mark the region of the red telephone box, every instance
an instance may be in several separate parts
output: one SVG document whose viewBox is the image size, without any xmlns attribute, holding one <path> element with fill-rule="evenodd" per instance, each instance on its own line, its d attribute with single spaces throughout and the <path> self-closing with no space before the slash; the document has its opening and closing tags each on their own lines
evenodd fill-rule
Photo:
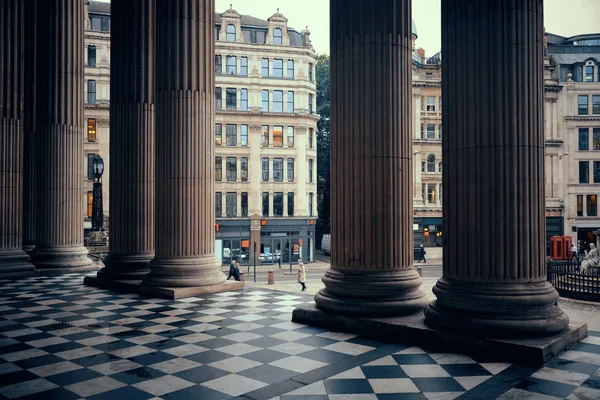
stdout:
<svg viewBox="0 0 600 400">
<path fill-rule="evenodd" d="M 550 258 L 553 260 L 570 260 L 572 257 L 572 238 L 569 236 L 552 236 L 550 239 Z"/>
<path fill-rule="evenodd" d="M 572 251 L 572 238 L 569 236 L 563 236 L 564 241 L 563 239 L 564 251 L 563 249 L 564 260 L 571 260 L 573 256 Z"/>
</svg>

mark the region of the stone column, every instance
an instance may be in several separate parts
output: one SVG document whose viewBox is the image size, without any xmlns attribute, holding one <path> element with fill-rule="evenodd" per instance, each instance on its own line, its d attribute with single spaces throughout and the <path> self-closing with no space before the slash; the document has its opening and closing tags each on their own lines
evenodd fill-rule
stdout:
<svg viewBox="0 0 600 400">
<path fill-rule="evenodd" d="M 214 130 L 214 0 L 157 0 L 156 14 L 157 18 L 157 65 L 156 94 L 157 102 L 156 125 L 156 256 L 151 263 L 151 272 L 144 277 L 143 283 L 150 286 L 185 287 L 212 285 L 224 282 L 226 278 L 220 270 L 220 261 L 215 257 Z"/>
<path fill-rule="evenodd" d="M 490 0 L 485 2 L 476 0 L 442 0 L 442 47 L 444 52 L 443 85 L 443 125 L 445 130 L 443 144 L 444 211 L 443 218 L 444 233 L 443 276 L 433 289 L 437 297 L 425 312 L 427 324 L 437 329 L 484 336 L 507 337 L 542 336 L 560 331 L 568 326 L 568 316 L 556 306 L 558 294 L 546 279 L 545 251 L 543 69 L 543 0 Z"/>
<path fill-rule="evenodd" d="M 25 63 L 24 68 L 25 78 L 24 133 L 23 168 L 23 234 L 22 243 L 24 251 L 31 253 L 35 246 L 36 218 L 35 195 L 35 141 L 36 119 L 36 55 L 37 9 L 37 1 L 25 1 L 25 8 L 26 12 L 25 16 L 28 28 L 25 31 Z"/>
<path fill-rule="evenodd" d="M 324 275 L 325 287 L 315 297 L 316 305 L 325 312 L 361 316 L 388 316 L 408 314 L 420 311 L 427 305 L 425 294 L 419 289 L 422 281 L 413 267 L 412 250 L 412 156 L 411 119 L 412 113 L 411 38 L 411 0 L 384 0 L 377 2 L 330 0 L 331 34 L 331 241 L 331 267 Z"/>
<path fill-rule="evenodd" d="M 84 166 L 83 143 L 86 126 L 83 116 L 84 100 L 83 80 L 84 74 L 83 52 L 84 48 L 84 2 L 80 0 L 47 0 L 38 2 L 38 33 L 36 50 L 38 60 L 36 92 L 37 101 L 36 108 L 36 200 L 37 219 L 36 246 L 32 254 L 32 261 L 37 268 L 93 268 L 83 243 L 84 232 L 83 227 L 82 189 Z"/>
<path fill-rule="evenodd" d="M 29 256 L 22 248 L 22 229 L 23 221 L 22 217 L 23 183 L 23 157 L 24 133 L 23 124 L 24 82 L 24 31 L 25 9 L 23 0 L 3 1 L 0 6 L 0 193 L 0 278 L 28 276 L 36 274 L 34 267 L 28 263 Z"/>
<path fill-rule="evenodd" d="M 129 279 L 140 279 L 149 272 L 149 263 L 154 256 L 155 180 L 155 97 L 154 89 L 155 69 L 155 0 L 114 1 L 111 6 L 111 59 L 110 162 L 110 231 L 109 254 L 105 262 L 106 267 L 99 271 L 98 278 L 102 280 Z"/>
</svg>

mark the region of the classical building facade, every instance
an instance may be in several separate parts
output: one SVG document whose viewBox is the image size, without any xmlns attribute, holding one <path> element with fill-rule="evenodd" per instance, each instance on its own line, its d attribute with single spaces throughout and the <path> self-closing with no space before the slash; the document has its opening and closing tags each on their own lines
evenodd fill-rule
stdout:
<svg viewBox="0 0 600 400">
<path fill-rule="evenodd" d="M 266 20 L 240 14 L 231 8 L 215 16 L 215 148 L 215 173 L 216 253 L 226 265 L 233 259 L 248 263 L 256 242 L 257 263 L 297 262 L 301 256 L 305 261 L 314 259 L 314 228 L 317 217 L 316 194 L 316 113 L 315 52 L 311 45 L 309 30 L 299 32 L 287 26 L 287 20 L 279 11 Z M 85 116 L 88 127 L 84 145 L 85 158 L 84 187 L 85 226 L 90 228 L 93 156 L 99 153 L 104 157 L 106 167 L 103 178 L 104 214 L 109 215 L 109 188 L 110 166 L 109 140 L 110 44 L 110 3 L 91 1 L 85 4 L 88 15 L 85 36 Z"/>
<path fill-rule="evenodd" d="M 257 263 L 284 263 L 297 262 L 300 257 L 305 260 L 313 260 L 315 223 L 317 218 L 316 193 L 316 130 L 318 118 L 316 114 L 315 52 L 311 45 L 309 30 L 299 32 L 287 26 L 287 19 L 278 11 L 266 20 L 240 14 L 231 8 L 216 17 L 215 73 L 216 77 L 215 158 L 217 238 L 216 252 L 224 264 L 236 259 L 245 264 L 253 258 L 255 242 Z"/>
<path fill-rule="evenodd" d="M 572 237 L 574 243 L 578 243 L 580 250 L 589 249 L 589 243 L 596 243 L 598 239 L 596 233 L 600 228 L 600 219 L 598 211 L 598 201 L 600 178 L 600 34 L 580 35 L 568 38 L 546 33 L 545 64 L 545 137 L 546 149 L 545 156 L 547 235 L 567 235 Z"/>
</svg>

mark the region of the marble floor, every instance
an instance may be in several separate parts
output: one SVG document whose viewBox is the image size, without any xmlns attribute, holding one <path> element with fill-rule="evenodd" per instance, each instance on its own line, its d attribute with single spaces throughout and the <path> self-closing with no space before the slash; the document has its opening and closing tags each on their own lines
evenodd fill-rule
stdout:
<svg viewBox="0 0 600 400">
<path fill-rule="evenodd" d="M 589 337 L 541 369 L 525 368 L 488 359 L 477 359 L 455 354 L 433 353 L 418 347 L 374 341 L 364 337 L 291 323 L 291 313 L 297 305 L 314 301 L 310 295 L 255 288 L 242 291 L 173 301 L 119 293 L 82 286 L 84 274 L 0 281 L 0 399 L 191 399 L 322 400 L 455 399 L 600 399 L 600 331 L 591 331 Z"/>
</svg>

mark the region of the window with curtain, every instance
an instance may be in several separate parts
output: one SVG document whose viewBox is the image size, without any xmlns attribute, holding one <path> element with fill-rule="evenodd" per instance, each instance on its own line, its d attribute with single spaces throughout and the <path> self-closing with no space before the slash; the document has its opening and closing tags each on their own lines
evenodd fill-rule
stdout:
<svg viewBox="0 0 600 400">
<path fill-rule="evenodd" d="M 283 182 L 283 158 L 274 158 L 273 161 L 273 178 L 274 182 Z"/>
<path fill-rule="evenodd" d="M 263 132 L 262 139 L 262 147 L 269 147 L 269 127 L 265 125 L 263 126 L 262 127 Z"/>
<path fill-rule="evenodd" d="M 235 182 L 237 179 L 237 159 L 234 157 L 227 157 L 226 160 L 226 178 L 228 182 Z"/>
<path fill-rule="evenodd" d="M 294 62 L 292 59 L 288 59 L 287 62 L 287 77 L 291 79 L 295 78 L 294 77 Z"/>
<path fill-rule="evenodd" d="M 435 184 L 428 184 L 427 187 L 427 195 L 428 203 L 433 204 L 437 203 L 436 202 L 436 191 Z"/>
<path fill-rule="evenodd" d="M 236 217 L 237 215 L 237 193 L 233 192 L 227 192 L 226 195 L 226 216 L 230 218 Z"/>
<path fill-rule="evenodd" d="M 268 90 L 262 90 L 262 111 L 264 112 L 268 112 L 269 110 L 269 94 Z"/>
<path fill-rule="evenodd" d="M 579 128 L 578 141 L 578 150 L 582 151 L 585 150 L 589 150 L 589 132 L 588 128 Z"/>
<path fill-rule="evenodd" d="M 216 192 L 215 195 L 215 214 L 216 218 L 218 218 L 222 217 L 222 193 L 220 192 Z"/>
<path fill-rule="evenodd" d="M 226 73 L 229 75 L 235 75 L 237 71 L 237 60 L 235 56 L 227 56 L 226 59 Z"/>
<path fill-rule="evenodd" d="M 581 184 L 585 184 L 589 183 L 589 162 L 587 161 L 580 161 L 579 164 L 579 183 Z"/>
<path fill-rule="evenodd" d="M 236 146 L 237 144 L 237 125 L 227 124 L 226 127 L 226 142 L 227 146 Z"/>
<path fill-rule="evenodd" d="M 273 147 L 283 147 L 283 126 L 274 126 L 273 129 Z"/>
<path fill-rule="evenodd" d="M 87 138 L 88 142 L 96 142 L 96 131 L 97 123 L 96 119 L 89 118 L 88 121 Z"/>
<path fill-rule="evenodd" d="M 273 198 L 273 212 L 274 216 L 279 216 L 279 217 L 283 216 L 283 192 L 275 192 Z"/>
<path fill-rule="evenodd" d="M 294 193 L 292 192 L 288 192 L 288 206 L 287 204 L 288 212 L 288 216 L 290 217 L 294 216 Z"/>
<path fill-rule="evenodd" d="M 294 147 L 294 127 L 292 126 L 288 126 L 287 129 L 287 146 L 290 147 Z"/>
<path fill-rule="evenodd" d="M 242 157 L 241 160 L 241 181 L 243 182 L 247 182 L 248 180 L 248 158 L 246 157 Z"/>
<path fill-rule="evenodd" d="M 289 113 L 293 113 L 294 111 L 294 92 L 292 91 L 288 91 L 287 94 L 287 112 Z"/>
<path fill-rule="evenodd" d="M 244 88 L 243 87 L 240 91 L 240 107 L 241 111 L 247 111 L 248 109 L 248 90 Z"/>
<path fill-rule="evenodd" d="M 248 146 L 248 125 L 241 125 L 240 130 L 241 147 L 242 146 Z"/>
<path fill-rule="evenodd" d="M 216 156 L 218 157 L 215 157 L 215 181 L 219 182 L 222 181 L 222 159 L 220 156 Z"/>
<path fill-rule="evenodd" d="M 436 169 L 436 160 L 434 155 L 433 154 L 429 154 L 427 158 L 427 172 L 430 173 L 434 173 Z"/>
<path fill-rule="evenodd" d="M 233 24 L 229 24 L 226 28 L 226 41 L 231 42 L 236 42 L 236 29 L 234 25 Z"/>
<path fill-rule="evenodd" d="M 216 87 L 215 90 L 215 109 L 217 110 L 221 110 L 222 108 L 222 90 L 220 87 Z"/>
<path fill-rule="evenodd" d="M 222 56 L 218 54 L 216 54 L 215 57 L 215 74 L 217 75 L 221 75 L 222 73 Z"/>
<path fill-rule="evenodd" d="M 288 158 L 287 163 L 287 172 L 288 182 L 294 182 L 294 159 L 292 158 Z"/>
<path fill-rule="evenodd" d="M 222 142 L 222 125 L 220 124 L 215 124 L 215 145 L 217 146 L 221 146 Z"/>
<path fill-rule="evenodd" d="M 586 198 L 587 202 L 586 207 L 586 216 L 597 216 L 597 196 L 595 195 L 587 195 Z"/>
<path fill-rule="evenodd" d="M 263 182 L 268 182 L 269 180 L 269 159 L 265 157 L 265 158 L 262 159 L 262 178 Z"/>
<path fill-rule="evenodd" d="M 276 91 L 273 91 L 273 111 L 276 112 L 283 112 L 283 91 L 278 90 L 274 90 Z"/>
<path fill-rule="evenodd" d="M 96 46 L 92 45 L 89 45 L 87 49 L 87 57 L 88 63 L 87 65 L 91 67 L 95 67 L 96 65 Z"/>
<path fill-rule="evenodd" d="M 269 215 L 269 193 L 267 192 L 263 192 L 262 195 L 262 212 L 264 217 L 268 217 Z"/>
<path fill-rule="evenodd" d="M 240 75 L 243 76 L 247 76 L 248 74 L 248 58 L 246 57 L 241 57 L 240 60 Z"/>
<path fill-rule="evenodd" d="M 246 192 L 242 192 L 241 195 L 241 216 L 244 217 L 248 217 L 248 193 Z"/>
<path fill-rule="evenodd" d="M 94 80 L 88 80 L 88 104 L 96 104 L 96 81 Z"/>
<path fill-rule="evenodd" d="M 436 99 L 435 97 L 428 96 L 427 99 L 427 111 L 430 112 L 435 112 L 436 110 L 436 105 L 435 107 Z"/>
<path fill-rule="evenodd" d="M 236 88 L 227 88 L 226 91 L 226 109 L 229 110 L 236 110 L 237 108 L 237 92 Z"/>
<path fill-rule="evenodd" d="M 275 28 L 273 32 L 273 41 L 274 45 L 282 45 L 282 32 L 280 28 Z"/>
</svg>

